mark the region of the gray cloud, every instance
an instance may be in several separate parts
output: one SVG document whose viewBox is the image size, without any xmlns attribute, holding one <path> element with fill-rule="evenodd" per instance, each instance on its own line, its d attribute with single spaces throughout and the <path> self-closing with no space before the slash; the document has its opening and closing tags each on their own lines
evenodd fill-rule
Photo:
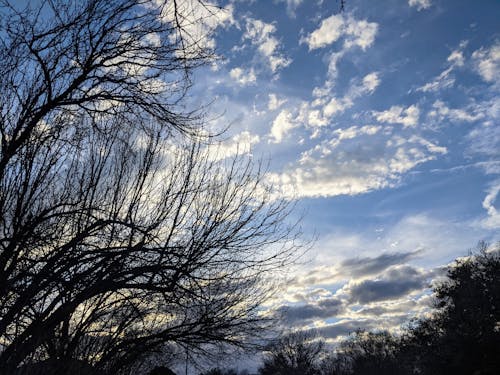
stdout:
<svg viewBox="0 0 500 375">
<path fill-rule="evenodd" d="M 318 335 L 324 338 L 330 338 L 334 339 L 340 336 L 346 336 L 354 332 L 359 329 L 370 330 L 390 330 L 400 326 L 403 323 L 407 321 L 407 314 L 400 314 L 402 315 L 392 316 L 383 320 L 375 318 L 371 319 L 355 320 L 346 320 L 336 323 L 316 328 L 314 330 Z"/>
<path fill-rule="evenodd" d="M 412 252 L 406 252 L 388 253 L 375 257 L 353 258 L 343 261 L 341 265 L 342 273 L 357 277 L 361 276 L 374 274 L 382 271 L 393 265 L 401 264 L 416 256 L 421 251 L 416 251 Z"/>
<path fill-rule="evenodd" d="M 282 306 L 277 309 L 277 313 L 282 317 L 284 321 L 291 324 L 317 318 L 328 318 L 339 314 L 344 310 L 344 306 L 342 300 L 335 298 L 327 298 L 318 300 L 316 303 L 310 303 L 302 305 L 290 306 Z"/>
<path fill-rule="evenodd" d="M 396 266 L 389 269 L 377 279 L 373 280 L 365 280 L 358 283 L 354 283 L 345 288 L 351 302 L 366 303 L 377 301 L 394 299 L 407 294 L 415 290 L 424 289 L 428 284 L 429 274 L 420 271 L 410 266 Z"/>
</svg>

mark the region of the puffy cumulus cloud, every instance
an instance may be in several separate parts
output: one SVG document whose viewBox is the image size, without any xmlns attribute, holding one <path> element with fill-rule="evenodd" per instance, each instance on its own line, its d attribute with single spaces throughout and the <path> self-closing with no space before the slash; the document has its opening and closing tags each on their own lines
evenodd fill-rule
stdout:
<svg viewBox="0 0 500 375">
<path fill-rule="evenodd" d="M 336 114 L 344 112 L 348 108 L 352 107 L 353 103 L 353 102 L 350 98 L 346 97 L 347 98 L 336 98 L 334 97 L 329 100 L 327 104 L 323 107 L 323 112 L 325 116 L 330 117 Z"/>
<path fill-rule="evenodd" d="M 417 165 L 436 158 L 436 155 L 446 151 L 431 143 L 423 142 L 422 138 L 407 139 L 394 135 L 388 139 L 384 133 L 380 133 L 377 127 L 368 126 L 341 130 L 330 139 L 326 139 L 311 149 L 302 154 L 298 164 L 290 167 L 280 174 L 275 173 L 269 175 L 270 180 L 279 188 L 282 195 L 289 198 L 310 197 L 324 197 L 342 195 L 352 195 L 361 194 L 373 190 L 396 186 L 403 175 Z"/>
<path fill-rule="evenodd" d="M 372 45 L 375 39 L 378 29 L 378 24 L 373 22 L 369 22 L 365 20 L 361 20 L 359 21 L 352 18 L 349 18 L 346 25 L 345 34 L 348 36 L 343 44 L 347 48 L 357 46 L 364 50 L 368 47 Z"/>
<path fill-rule="evenodd" d="M 448 67 L 435 78 L 431 81 L 418 88 L 417 91 L 428 92 L 433 92 L 441 90 L 448 88 L 453 87 L 455 82 L 455 77 L 451 74 L 455 68 L 464 66 L 465 62 L 465 58 L 463 52 L 468 43 L 467 41 L 462 41 L 457 49 L 452 51 L 448 57 L 447 60 Z"/>
<path fill-rule="evenodd" d="M 438 100 L 433 103 L 431 112 L 429 110 L 428 116 L 432 118 L 433 120 L 441 122 L 447 120 L 454 122 L 474 122 L 481 119 L 485 117 L 484 110 L 486 109 L 482 106 L 473 104 L 468 106 L 464 108 L 449 108 L 442 100 Z"/>
<path fill-rule="evenodd" d="M 478 73 L 484 81 L 498 85 L 500 84 L 500 43 L 497 43 L 488 49 L 482 48 L 476 51 L 472 54 L 472 58 L 474 63 L 475 68 Z"/>
<path fill-rule="evenodd" d="M 342 15 L 333 15 L 321 21 L 319 28 L 315 30 L 300 41 L 307 43 L 309 47 L 309 50 L 312 50 L 324 47 L 331 44 L 339 39 L 343 35 L 344 29 L 344 25 L 345 21 Z"/>
<path fill-rule="evenodd" d="M 239 67 L 237 67 L 230 70 L 230 77 L 235 81 L 241 86 L 246 86 L 251 84 L 255 84 L 257 78 L 255 72 L 253 68 L 248 69 L 250 70 L 245 70 Z"/>
<path fill-rule="evenodd" d="M 315 30 L 307 36 L 302 38 L 301 42 L 307 44 L 310 50 L 322 48 L 331 44 L 344 37 L 344 48 L 348 49 L 352 47 L 357 46 L 364 50 L 374 42 L 378 29 L 378 24 L 373 22 L 369 22 L 365 20 L 357 20 L 350 16 L 344 16 L 342 13 L 337 15 L 333 15 L 321 21 L 319 28 Z"/>
<path fill-rule="evenodd" d="M 377 72 L 373 72 L 363 77 L 362 81 L 363 85 L 361 86 L 361 90 L 364 94 L 366 92 L 369 93 L 373 93 L 378 86 L 379 86 L 380 82 L 379 74 Z"/>
<path fill-rule="evenodd" d="M 276 94 L 272 93 L 268 95 L 269 99 L 268 105 L 268 109 L 272 111 L 277 109 L 287 102 L 287 99 L 280 99 Z"/>
<path fill-rule="evenodd" d="M 308 111 L 307 116 L 307 124 L 312 127 L 323 127 L 327 125 L 328 125 L 329 121 L 327 117 L 325 117 L 319 109 L 313 109 Z"/>
<path fill-rule="evenodd" d="M 345 294 L 351 302 L 364 304 L 376 301 L 396 299 L 415 291 L 421 291 L 427 287 L 430 281 L 430 274 L 419 269 L 406 265 L 398 265 L 390 268 L 380 275 L 375 279 L 370 279 L 359 281 L 350 282 L 349 284 L 342 288 L 341 294 Z"/>
<path fill-rule="evenodd" d="M 425 10 L 423 9 L 428 9 L 431 5 L 431 1 L 429 0 L 409 0 L 408 3 L 410 7 L 416 7 L 418 11 Z"/>
<path fill-rule="evenodd" d="M 417 105 L 412 105 L 406 108 L 399 106 L 392 106 L 389 110 L 379 112 L 375 111 L 371 112 L 378 122 L 391 123 L 396 123 L 401 124 L 405 127 L 412 127 L 416 126 L 419 120 L 420 111 Z"/>
<path fill-rule="evenodd" d="M 271 130 L 269 136 L 271 142 L 276 143 L 280 143 L 283 139 L 293 128 L 297 126 L 290 111 L 285 109 L 280 112 L 274 120 L 272 124 Z"/>
<path fill-rule="evenodd" d="M 266 23 L 260 20 L 250 18 L 246 18 L 246 30 L 242 38 L 250 40 L 253 45 L 257 46 L 257 49 L 260 54 L 265 60 L 271 72 L 276 73 L 278 70 L 287 66 L 291 63 L 291 60 L 279 52 L 280 46 L 280 42 L 274 35 L 276 31 L 276 26 L 270 23 Z"/>
<path fill-rule="evenodd" d="M 216 29 L 220 27 L 225 28 L 235 23 L 233 14 L 234 9 L 232 4 L 222 7 L 213 1 L 204 1 L 203 3 L 197 0 L 187 0 L 180 2 L 167 2 L 165 5 L 163 0 L 155 0 L 155 3 L 162 8 L 162 21 L 171 23 L 178 22 L 183 31 L 182 36 L 186 43 L 186 58 L 196 57 L 200 48 L 205 48 L 214 49 L 216 43 L 213 34 Z M 174 17 L 177 11 L 178 17 Z"/>
<path fill-rule="evenodd" d="M 242 132 L 234 136 L 230 139 L 224 142 L 208 146 L 209 156 L 210 160 L 220 160 L 239 155 L 249 154 L 255 144 L 259 143 L 260 137 L 247 131 Z"/>
</svg>

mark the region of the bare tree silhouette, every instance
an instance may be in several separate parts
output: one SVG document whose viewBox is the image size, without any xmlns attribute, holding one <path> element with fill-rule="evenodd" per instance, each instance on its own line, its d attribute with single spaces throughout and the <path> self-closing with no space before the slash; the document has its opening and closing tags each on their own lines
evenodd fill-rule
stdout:
<svg viewBox="0 0 500 375">
<path fill-rule="evenodd" d="M 320 374 L 319 366 L 324 352 L 324 341 L 318 339 L 313 332 L 299 331 L 282 336 L 274 342 L 270 343 L 266 351 L 266 355 L 263 362 L 263 366 L 259 370 L 259 374 L 264 375 L 313 375 Z"/>
<path fill-rule="evenodd" d="M 0 373 L 14 373 L 15 369 L 34 361 L 83 361 L 100 373 L 117 374 L 176 344 L 202 353 L 206 344 L 246 345 L 249 332 L 253 338 L 266 321 L 258 313 L 260 304 L 271 293 L 270 271 L 279 269 L 293 259 L 295 229 L 284 223 L 290 208 L 285 202 L 272 198 L 271 188 L 264 183 L 261 167 L 241 157 L 221 160 L 196 139 L 204 118 L 199 111 L 185 111 L 182 106 L 192 69 L 208 61 L 213 53 L 203 38 L 190 31 L 192 13 L 186 4 L 192 2 L 133 0 L 46 1 L 35 9 L 20 9 L 5 0 L 1 0 L 0 57 Z"/>
</svg>

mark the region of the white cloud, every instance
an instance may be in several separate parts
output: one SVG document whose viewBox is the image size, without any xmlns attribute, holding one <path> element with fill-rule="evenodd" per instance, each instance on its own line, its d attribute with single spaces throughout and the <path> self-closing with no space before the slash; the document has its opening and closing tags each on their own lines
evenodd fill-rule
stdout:
<svg viewBox="0 0 500 375">
<path fill-rule="evenodd" d="M 352 83 L 344 97 L 340 98 L 332 97 L 329 101 L 327 97 L 329 93 L 328 87 L 318 88 L 313 89 L 313 96 L 325 97 L 325 100 L 321 100 L 312 103 L 314 107 L 314 103 L 324 104 L 322 110 L 325 117 L 329 120 L 332 116 L 343 112 L 354 105 L 354 101 L 361 96 L 367 94 L 372 94 L 381 82 L 377 72 L 368 73 L 359 83 L 359 81 Z"/>
<path fill-rule="evenodd" d="M 378 29 L 378 24 L 362 20 L 357 20 L 350 16 L 346 17 L 343 15 L 333 15 L 321 21 L 320 26 L 306 37 L 301 39 L 301 42 L 306 42 L 311 50 L 322 48 L 335 42 L 345 36 L 344 48 L 348 49 L 352 47 L 357 46 L 364 50 L 373 43 Z"/>
<path fill-rule="evenodd" d="M 275 110 L 279 108 L 284 104 L 286 103 L 287 99 L 280 99 L 276 94 L 272 93 L 267 97 L 269 97 L 268 108 L 270 111 Z"/>
<path fill-rule="evenodd" d="M 447 154 L 448 151 L 446 147 L 440 146 L 437 145 L 419 136 L 415 135 L 414 135 L 409 138 L 410 142 L 422 144 L 420 145 L 425 146 L 430 153 L 439 154 L 443 154 L 441 155 Z"/>
<path fill-rule="evenodd" d="M 464 66 L 465 62 L 463 51 L 466 46 L 468 42 L 466 41 L 462 41 L 457 49 L 451 52 L 447 59 L 449 66 L 435 78 L 431 81 L 418 88 L 417 91 L 427 92 L 431 92 L 440 90 L 451 87 L 455 84 L 455 78 L 451 74 L 455 68 Z"/>
<path fill-rule="evenodd" d="M 427 92 L 431 92 L 440 90 L 448 88 L 453 86 L 455 82 L 455 78 L 450 76 L 452 69 L 451 67 L 445 70 L 438 76 L 432 81 L 425 84 L 417 89 L 417 91 Z"/>
<path fill-rule="evenodd" d="M 270 133 L 271 141 L 275 143 L 280 143 L 290 130 L 297 126 L 294 124 L 291 112 L 285 109 L 280 112 L 273 122 Z"/>
<path fill-rule="evenodd" d="M 320 27 L 312 32 L 309 36 L 303 39 L 302 41 L 307 43 L 309 47 L 309 50 L 312 50 L 324 47 L 336 41 L 343 35 L 344 29 L 344 25 L 345 21 L 342 15 L 333 15 L 321 21 Z"/>
<path fill-rule="evenodd" d="M 486 174 L 500 174 L 500 127 L 498 126 L 500 115 L 500 98 L 496 97 L 495 98 L 475 106 L 470 112 L 477 117 L 481 116 L 481 121 L 477 123 L 475 127 L 471 129 L 466 138 L 469 143 L 466 152 L 466 156 L 471 157 L 479 157 L 482 162 L 478 165 L 483 168 Z"/>
<path fill-rule="evenodd" d="M 483 118 L 485 116 L 482 112 L 482 108 L 478 106 L 469 106 L 464 109 L 458 108 L 449 108 L 442 100 L 438 100 L 433 103 L 433 109 L 429 112 L 429 116 L 439 121 L 448 120 L 455 122 L 473 122 Z"/>
<path fill-rule="evenodd" d="M 322 88 L 315 88 L 314 96 L 325 96 L 332 90 L 336 78 L 338 74 L 338 63 L 347 53 L 355 47 L 359 47 L 364 51 L 368 47 L 372 45 L 378 30 L 378 24 L 364 20 L 356 20 L 350 15 L 346 16 L 342 14 L 331 16 L 323 20 L 318 28 L 308 35 L 301 38 L 300 43 L 306 43 L 311 51 L 312 50 L 325 47 L 341 39 L 344 41 L 341 48 L 331 52 L 328 58 L 328 76 Z"/>
<path fill-rule="evenodd" d="M 474 52 L 472 55 L 473 60 L 475 64 L 475 68 L 484 81 L 491 83 L 500 84 L 500 43 L 497 43 L 489 49 L 482 48 Z"/>
<path fill-rule="evenodd" d="M 255 84 L 256 80 L 256 75 L 253 68 L 251 68 L 247 70 L 246 71 L 239 67 L 235 67 L 237 68 L 233 68 L 230 72 L 230 77 L 238 83 L 239 85 L 244 86 L 252 84 Z"/>
<path fill-rule="evenodd" d="M 374 135 L 381 130 L 380 126 L 366 125 L 362 127 L 356 126 L 352 126 L 348 128 L 344 129 L 337 129 L 333 132 L 333 136 L 328 142 L 329 147 L 324 150 L 322 154 L 327 154 L 331 153 L 333 148 L 337 147 L 342 141 L 346 140 L 353 139 L 362 135 Z M 302 154 L 301 161 L 305 160 L 311 155 L 311 151 Z"/>
<path fill-rule="evenodd" d="M 313 197 L 325 197 L 341 195 L 354 195 L 384 188 L 397 186 L 404 174 L 418 165 L 427 161 L 435 159 L 436 155 L 445 153 L 446 149 L 419 138 L 406 139 L 396 136 L 387 139 L 385 134 L 379 132 L 380 128 L 375 126 L 353 127 L 335 131 L 331 139 L 324 141 L 302 154 L 298 165 L 289 167 L 281 174 L 273 174 L 269 177 L 279 186 L 283 195 L 288 198 Z"/>
<path fill-rule="evenodd" d="M 298 6 L 303 3 L 303 0 L 278 0 L 278 2 L 286 3 L 287 11 L 287 13 L 290 17 L 295 18 L 296 15 L 295 12 Z"/>
<path fill-rule="evenodd" d="M 269 66 L 269 69 L 275 74 L 278 70 L 287 66 L 291 63 L 291 59 L 284 56 L 279 52 L 280 44 L 279 40 L 273 35 L 276 31 L 276 26 L 270 23 L 266 23 L 260 20 L 250 18 L 246 18 L 246 30 L 243 36 L 243 39 L 249 39 L 253 45 L 257 46 L 258 51 L 264 58 Z"/>
<path fill-rule="evenodd" d="M 329 117 L 338 113 L 342 112 L 353 105 L 352 101 L 345 98 L 333 98 L 324 106 L 323 110 L 325 115 Z"/>
<path fill-rule="evenodd" d="M 410 7 L 417 7 L 417 11 L 418 9 L 420 11 L 428 8 L 431 6 L 431 1 L 429 0 L 409 0 L 408 3 Z"/>
<path fill-rule="evenodd" d="M 367 22 L 366 20 L 362 20 L 358 21 L 352 18 L 348 18 L 346 25 L 345 34 L 349 35 L 348 36 L 345 41 L 344 45 L 348 48 L 355 46 L 359 47 L 363 50 L 372 45 L 375 39 L 378 29 L 378 24 L 376 23 Z"/>
<path fill-rule="evenodd" d="M 466 46 L 467 45 L 467 41 L 462 41 L 460 44 L 459 48 L 451 52 L 447 59 L 448 62 L 454 67 L 460 67 L 464 65 L 465 59 L 463 54 L 463 50 Z"/>
<path fill-rule="evenodd" d="M 480 222 L 485 228 L 496 229 L 500 228 L 500 213 L 495 206 L 495 201 L 500 193 L 500 180 L 496 180 L 492 185 L 487 192 L 487 194 L 482 203 L 483 208 L 487 211 L 488 217 Z"/>
<path fill-rule="evenodd" d="M 210 160 L 221 160 L 238 155 L 250 154 L 252 147 L 256 144 L 260 142 L 260 137 L 247 131 L 242 132 L 234 136 L 230 139 L 224 142 L 221 142 L 217 144 L 208 146 L 209 156 Z"/>
<path fill-rule="evenodd" d="M 315 127 L 322 127 L 327 125 L 328 123 L 328 118 L 324 117 L 321 112 L 320 110 L 313 109 L 308 112 L 308 116 L 307 121 L 310 126 Z"/>
<path fill-rule="evenodd" d="M 365 92 L 371 93 L 377 88 L 380 83 L 380 80 L 378 74 L 379 73 L 373 72 L 364 77 L 363 80 L 363 85 L 362 87 Z"/>
<path fill-rule="evenodd" d="M 401 124 L 405 127 L 413 127 L 417 125 L 419 118 L 420 113 L 419 109 L 416 105 L 412 105 L 406 108 L 399 106 L 392 106 L 389 110 L 378 112 L 373 110 L 373 114 L 378 122 L 393 123 L 397 123 Z"/>
</svg>

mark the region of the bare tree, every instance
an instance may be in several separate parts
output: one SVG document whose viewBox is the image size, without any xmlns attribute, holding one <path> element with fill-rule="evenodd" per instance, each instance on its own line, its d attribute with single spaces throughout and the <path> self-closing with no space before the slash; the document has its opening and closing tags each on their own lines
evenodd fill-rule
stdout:
<svg viewBox="0 0 500 375">
<path fill-rule="evenodd" d="M 259 370 L 259 374 L 264 375 L 313 375 L 320 374 L 320 362 L 324 353 L 325 344 L 323 340 L 319 340 L 312 331 L 298 331 L 283 336 L 270 343 L 266 351 L 266 355 L 263 362 L 263 366 Z"/>
<path fill-rule="evenodd" d="M 270 271 L 279 269 L 293 257 L 295 229 L 284 224 L 289 210 L 285 202 L 271 198 L 272 190 L 264 183 L 260 167 L 241 157 L 226 160 L 213 157 L 211 150 L 185 134 L 194 135 L 204 119 L 198 111 L 185 111 L 180 104 L 190 83 L 190 71 L 213 55 L 202 38 L 186 27 L 185 2 L 138 0 L 89 0 L 81 2 L 50 0 L 35 9 L 19 9 L 5 1 L 1 1 L 0 57 L 0 373 L 11 373 L 31 361 L 59 360 L 64 374 L 64 364 L 82 360 L 101 373 L 118 374 L 175 345 L 202 352 L 207 344 L 246 345 L 249 332 L 253 338 L 266 320 L 259 315 L 260 306 L 272 290 Z"/>
</svg>

